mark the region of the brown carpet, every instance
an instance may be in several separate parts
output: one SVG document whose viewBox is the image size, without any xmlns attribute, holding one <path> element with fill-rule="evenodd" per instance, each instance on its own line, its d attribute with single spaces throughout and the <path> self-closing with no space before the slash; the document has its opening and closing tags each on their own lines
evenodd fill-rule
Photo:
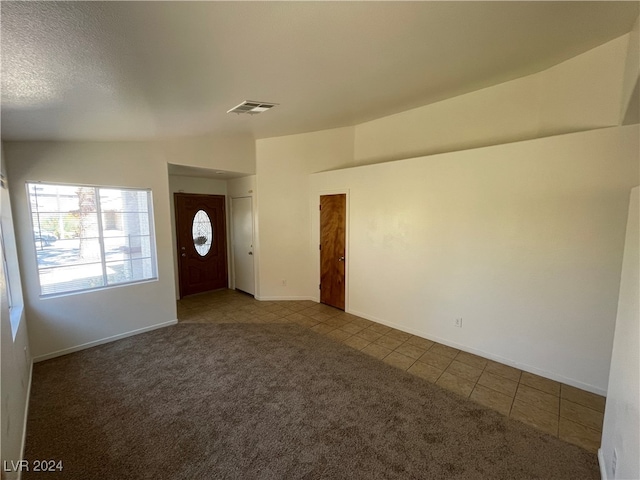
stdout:
<svg viewBox="0 0 640 480">
<path fill-rule="evenodd" d="M 25 458 L 63 460 L 63 474 L 24 472 L 23 479 L 116 479 L 366 479 L 599 479 L 596 455 L 547 435 L 347 347 L 296 325 L 206 324 L 179 324 L 34 365 Z"/>
</svg>

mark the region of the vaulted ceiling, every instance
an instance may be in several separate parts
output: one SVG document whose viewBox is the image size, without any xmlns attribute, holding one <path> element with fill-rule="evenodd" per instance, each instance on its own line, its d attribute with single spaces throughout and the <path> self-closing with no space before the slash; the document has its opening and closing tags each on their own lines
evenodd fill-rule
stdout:
<svg viewBox="0 0 640 480">
<path fill-rule="evenodd" d="M 97 140 L 166 138 L 199 135 L 247 135 L 263 138 L 356 124 L 534 73 L 629 32 L 638 14 L 638 2 L 180 2 L 26 2 L 1 3 L 2 67 L 2 139 L 80 139 Z M 270 111 L 254 116 L 225 113 L 244 99 L 279 103 Z"/>
</svg>

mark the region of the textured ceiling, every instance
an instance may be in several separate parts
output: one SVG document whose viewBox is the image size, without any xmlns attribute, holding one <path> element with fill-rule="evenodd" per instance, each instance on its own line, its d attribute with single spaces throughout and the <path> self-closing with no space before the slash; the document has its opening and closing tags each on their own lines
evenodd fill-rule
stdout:
<svg viewBox="0 0 640 480">
<path fill-rule="evenodd" d="M 638 13 L 638 2 L 59 2 L 28 2 L 1 3 L 2 67 L 2 135 L 4 139 L 141 139 L 204 135 L 247 134 L 259 138 L 351 125 L 464 93 L 539 71 L 630 31 Z M 224 113 L 243 100 L 271 101 L 280 105 L 256 117 Z"/>
</svg>

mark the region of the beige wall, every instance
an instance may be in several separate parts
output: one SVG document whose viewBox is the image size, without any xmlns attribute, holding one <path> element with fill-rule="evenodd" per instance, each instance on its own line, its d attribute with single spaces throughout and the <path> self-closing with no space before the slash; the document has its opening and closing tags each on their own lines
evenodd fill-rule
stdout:
<svg viewBox="0 0 640 480">
<path fill-rule="evenodd" d="M 1 427 L 0 440 L 2 460 L 8 462 L 22 460 L 31 378 L 31 356 L 26 319 L 24 314 L 20 275 L 18 268 L 16 247 L 11 206 L 8 189 L 2 188 L 0 192 L 3 243 L 0 247 L 0 254 L 6 255 L 11 286 L 12 309 L 9 309 L 7 283 L 9 279 L 5 278 L 4 269 L 0 267 L 1 301 L 0 349 L 1 381 L 1 409 Z M 0 146 L 0 166 L 2 173 L 6 176 L 6 168 L 3 150 Z M 6 473 L 7 480 L 17 478 L 17 472 Z"/>
<path fill-rule="evenodd" d="M 355 160 L 359 165 L 499 144 L 571 132 L 618 125 L 622 91 L 622 82 L 629 43 L 629 34 L 614 40 L 542 72 L 464 95 L 355 126 Z"/>
<path fill-rule="evenodd" d="M 242 173 L 255 174 L 255 142 L 252 136 L 248 135 L 225 137 L 200 137 L 181 139 L 159 142 L 158 145 L 172 164 Z"/>
<path fill-rule="evenodd" d="M 638 183 L 637 126 L 578 133 L 316 174 L 311 176 L 310 205 L 316 204 L 320 192 L 344 189 L 349 192 L 349 216 L 348 305 L 351 313 L 601 394 L 606 392 L 617 302 L 629 190 Z M 317 208 L 310 207 L 311 245 L 319 243 Z M 319 278 L 317 248 L 311 248 L 310 269 L 313 279 Z M 463 317 L 463 329 L 454 327 L 454 318 Z"/>
<path fill-rule="evenodd" d="M 258 223 L 260 252 L 259 269 L 260 299 L 302 299 L 311 297 L 310 286 L 314 281 L 309 272 L 310 223 L 308 203 L 308 188 L 309 174 L 350 165 L 353 159 L 353 128 L 349 127 L 305 134 L 259 140 L 256 143 L 257 188 L 259 193 L 258 206 Z"/>
<path fill-rule="evenodd" d="M 26 316 L 29 320 L 29 334 L 32 352 L 36 360 L 65 353 L 133 333 L 169 324 L 176 321 L 172 237 L 170 217 L 170 201 L 166 159 L 155 146 L 144 143 L 93 142 L 57 143 L 46 142 L 18 143 L 5 143 L 5 151 L 11 187 L 11 195 L 24 290 Z M 115 287 L 85 293 L 40 299 L 37 271 L 25 185 L 28 181 L 148 188 L 152 189 L 158 265 L 158 280 L 134 285 Z"/>
<path fill-rule="evenodd" d="M 640 280 L 639 276 L 640 264 L 640 229 L 639 225 L 640 211 L 640 187 L 636 187 L 631 194 L 620 289 L 614 340 L 609 379 L 601 449 L 599 453 L 600 462 L 605 466 L 606 478 L 631 479 L 640 478 L 640 410 Z M 613 463 L 614 449 L 616 453 L 616 473 L 613 472 Z"/>
<path fill-rule="evenodd" d="M 638 96 L 638 85 L 640 81 L 640 17 L 638 17 L 632 30 L 629 35 L 629 41 L 628 45 L 623 83 L 622 98 L 620 116 L 622 122 L 629 108 L 634 108 L 636 111 L 640 108 Z M 635 91 L 635 105 L 628 105 L 632 99 Z"/>
</svg>

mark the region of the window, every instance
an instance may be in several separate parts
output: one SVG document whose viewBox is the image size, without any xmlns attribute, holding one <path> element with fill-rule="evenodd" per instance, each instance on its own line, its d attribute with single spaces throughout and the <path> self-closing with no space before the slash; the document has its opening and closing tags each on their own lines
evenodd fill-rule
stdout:
<svg viewBox="0 0 640 480">
<path fill-rule="evenodd" d="M 106 187 L 98 187 L 78 185 L 55 185 L 39 183 L 27 183 L 41 292 L 45 296 L 103 288 L 109 286 L 133 283 L 157 278 L 157 271 L 151 195 L 151 191 Z"/>
<path fill-rule="evenodd" d="M 6 292 L 8 306 L 9 312 L 13 308 L 12 301 L 11 287 L 9 279 L 8 264 L 5 253 L 4 236 L 2 230 L 2 226 L 0 223 L 0 249 L 2 250 L 3 276 L 4 274 L 3 280 L 4 278 L 3 287 L 5 288 Z"/>
</svg>

